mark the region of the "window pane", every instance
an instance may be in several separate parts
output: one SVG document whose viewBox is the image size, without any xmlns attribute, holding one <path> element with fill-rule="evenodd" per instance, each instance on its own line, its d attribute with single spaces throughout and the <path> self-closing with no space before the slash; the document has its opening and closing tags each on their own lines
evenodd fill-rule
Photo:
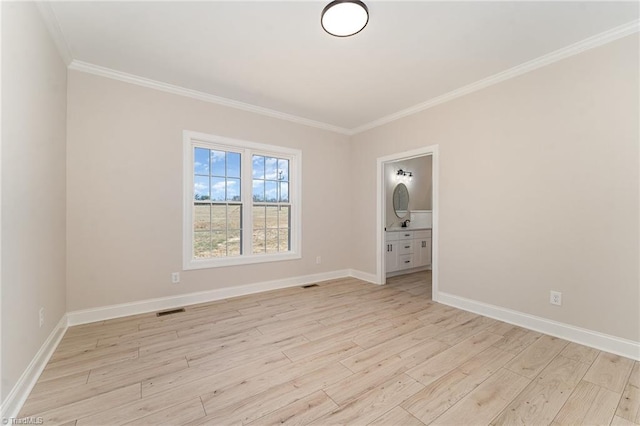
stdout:
<svg viewBox="0 0 640 426">
<path fill-rule="evenodd" d="M 254 230 L 253 233 L 253 253 L 263 253 L 266 251 L 265 248 L 265 230 Z"/>
<path fill-rule="evenodd" d="M 276 253 L 278 250 L 278 230 L 276 229 L 267 229 L 266 232 L 266 252 L 269 253 Z"/>
<path fill-rule="evenodd" d="M 240 201 L 240 179 L 236 179 L 228 178 L 227 181 L 227 191 L 226 200 L 231 201 Z"/>
<path fill-rule="evenodd" d="M 227 221 L 229 229 L 242 229 L 242 222 L 241 218 L 242 214 L 242 209 L 241 205 L 227 205 Z"/>
<path fill-rule="evenodd" d="M 278 179 L 277 166 L 277 158 L 267 157 L 265 157 L 265 179 L 276 180 Z"/>
<path fill-rule="evenodd" d="M 210 231 L 199 231 L 194 233 L 194 243 L 193 252 L 194 258 L 204 258 L 211 257 Z"/>
<path fill-rule="evenodd" d="M 241 157 L 239 153 L 231 152 L 227 152 L 226 157 L 226 176 L 231 177 L 240 178 L 240 159 Z"/>
<path fill-rule="evenodd" d="M 211 223 L 210 212 L 211 205 L 207 203 L 207 204 L 196 203 L 194 206 L 194 218 L 193 225 L 195 231 L 199 231 L 210 230 Z"/>
<path fill-rule="evenodd" d="M 221 176 L 219 177 L 225 176 L 225 151 L 217 151 L 211 150 L 211 175 L 214 176 Z"/>
<path fill-rule="evenodd" d="M 258 229 L 262 229 L 265 228 L 265 206 L 254 206 L 253 209 L 253 226 L 254 230 Z"/>
<path fill-rule="evenodd" d="M 252 160 L 252 164 L 253 178 L 256 179 L 264 179 L 264 158 L 265 157 L 261 156 L 254 155 Z"/>
<path fill-rule="evenodd" d="M 290 249 L 289 236 L 289 230 L 287 229 L 280 229 L 279 232 L 279 247 L 278 251 L 282 252 L 285 251 L 289 251 Z"/>
<path fill-rule="evenodd" d="M 265 201 L 268 202 L 277 202 L 278 198 L 277 190 L 278 188 L 278 182 L 274 181 L 265 181 Z"/>
<path fill-rule="evenodd" d="M 228 233 L 227 247 L 228 251 L 228 256 L 237 256 L 241 254 L 241 230 L 233 230 Z"/>
<path fill-rule="evenodd" d="M 259 202 L 263 202 L 264 200 L 264 181 L 262 180 L 253 180 L 253 201 Z"/>
<path fill-rule="evenodd" d="M 212 229 L 217 230 L 226 230 L 227 226 L 226 211 L 226 205 L 213 204 L 211 208 L 211 223 Z"/>
<path fill-rule="evenodd" d="M 289 179 L 289 160 L 282 159 L 278 159 L 279 180 L 284 181 L 288 181 Z"/>
<path fill-rule="evenodd" d="M 278 213 L 278 227 L 281 228 L 290 228 L 290 207 L 286 206 L 281 206 Z"/>
<path fill-rule="evenodd" d="M 279 182 L 280 186 L 280 197 L 279 201 L 282 202 L 289 202 L 289 193 L 288 195 L 289 190 L 289 186 L 288 182 Z"/>
<path fill-rule="evenodd" d="M 210 150 L 202 148 L 194 148 L 194 174 L 204 175 L 209 176 L 209 168 Z"/>
<path fill-rule="evenodd" d="M 194 200 L 206 200 L 210 199 L 209 177 L 194 176 Z"/>
<path fill-rule="evenodd" d="M 277 228 L 278 226 L 278 206 L 266 206 L 266 227 L 269 228 Z"/>
<path fill-rule="evenodd" d="M 225 201 L 225 178 L 213 177 L 211 180 L 211 199 L 214 201 Z"/>
<path fill-rule="evenodd" d="M 218 257 L 223 257 L 227 255 L 226 250 L 226 235 L 227 235 L 226 231 L 212 231 L 212 250 L 213 256 Z"/>
</svg>

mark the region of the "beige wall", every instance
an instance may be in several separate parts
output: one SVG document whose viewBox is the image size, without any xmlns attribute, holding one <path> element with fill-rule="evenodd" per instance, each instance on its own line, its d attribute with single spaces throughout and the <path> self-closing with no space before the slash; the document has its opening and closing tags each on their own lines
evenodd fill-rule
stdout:
<svg viewBox="0 0 640 426">
<path fill-rule="evenodd" d="M 639 101 L 638 33 L 499 84 L 353 137 L 351 148 L 353 197 L 353 235 L 352 268 L 375 274 L 375 250 L 376 158 L 437 143 L 440 149 L 440 266 L 441 291 L 640 342 L 639 289 Z M 549 305 L 549 290 L 563 292 L 563 307 Z"/>
<path fill-rule="evenodd" d="M 66 67 L 60 58 L 34 3 L 2 2 L 2 142 L 2 349 L 2 401 L 6 396 L 66 311 L 65 300 L 65 167 Z M 39 328 L 38 311 L 41 306 L 45 308 L 45 324 Z"/>
<path fill-rule="evenodd" d="M 69 311 L 245 284 L 344 269 L 349 267 L 349 212 L 351 188 L 345 174 L 349 168 L 348 137 L 325 131 L 70 70 L 68 96 L 69 107 L 67 172 L 68 176 L 68 307 Z M 182 133 L 185 129 L 240 139 L 301 149 L 303 153 L 302 259 L 265 264 L 186 271 L 181 272 L 182 284 L 171 285 L 170 273 L 182 270 Z M 322 264 L 316 265 L 316 256 L 322 256 Z"/>
<path fill-rule="evenodd" d="M 440 145 L 440 291 L 639 341 L 639 228 L 638 35 L 631 36 L 390 124 L 349 137 L 78 72 L 70 71 L 67 90 L 66 71 L 32 3 L 2 3 L 3 77 L 2 236 L 2 398 L 11 389 L 65 310 L 70 311 L 350 268 L 375 273 L 376 158 L 432 144 Z M 172 286 L 169 273 L 182 270 L 182 133 L 184 129 L 303 149 L 303 259 L 293 261 L 181 272 L 182 284 Z M 549 289 L 563 291 L 563 307 L 548 304 Z M 38 328 L 38 307 L 46 308 L 46 326 Z M 65 133 L 66 101 L 69 105 L 66 150 Z"/>
<path fill-rule="evenodd" d="M 385 165 L 385 201 L 386 223 L 386 227 L 399 226 L 402 220 L 397 217 L 393 206 L 393 191 L 398 183 L 404 183 L 408 189 L 409 195 L 409 211 L 422 210 L 432 210 L 432 158 L 430 154 L 425 156 L 389 163 Z M 414 177 L 410 180 L 404 179 L 399 181 L 396 177 L 399 169 L 412 172 Z"/>
</svg>

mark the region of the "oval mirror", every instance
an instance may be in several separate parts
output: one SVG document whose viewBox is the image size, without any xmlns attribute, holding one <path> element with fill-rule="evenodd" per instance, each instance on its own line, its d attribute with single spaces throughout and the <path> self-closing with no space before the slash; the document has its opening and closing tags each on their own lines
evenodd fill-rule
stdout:
<svg viewBox="0 0 640 426">
<path fill-rule="evenodd" d="M 395 213 L 397 217 L 402 219 L 406 217 L 408 213 L 409 197 L 409 193 L 407 188 L 404 183 L 398 183 L 393 192 L 393 205 Z"/>
</svg>

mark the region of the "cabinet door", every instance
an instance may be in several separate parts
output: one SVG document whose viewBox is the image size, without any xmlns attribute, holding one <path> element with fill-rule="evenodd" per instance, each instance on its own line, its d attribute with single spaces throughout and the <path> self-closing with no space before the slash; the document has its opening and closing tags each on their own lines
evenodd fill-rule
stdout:
<svg viewBox="0 0 640 426">
<path fill-rule="evenodd" d="M 424 238 L 415 240 L 414 249 L 414 267 L 418 267 L 427 266 L 431 264 L 431 238 Z"/>
<path fill-rule="evenodd" d="M 385 254 L 386 272 L 394 272 L 398 270 L 398 265 L 397 261 L 398 257 L 398 246 L 396 241 L 392 241 L 385 244 L 386 252 Z"/>
</svg>

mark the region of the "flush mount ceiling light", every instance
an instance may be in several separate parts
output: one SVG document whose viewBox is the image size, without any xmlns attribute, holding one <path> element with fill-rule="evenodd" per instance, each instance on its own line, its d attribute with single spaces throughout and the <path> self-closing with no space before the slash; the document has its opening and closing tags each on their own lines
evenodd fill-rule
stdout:
<svg viewBox="0 0 640 426">
<path fill-rule="evenodd" d="M 347 37 L 358 33 L 367 25 L 369 17 L 367 7 L 361 0 L 334 0 L 323 9 L 321 16 L 321 25 L 326 32 L 337 37 Z"/>
</svg>

